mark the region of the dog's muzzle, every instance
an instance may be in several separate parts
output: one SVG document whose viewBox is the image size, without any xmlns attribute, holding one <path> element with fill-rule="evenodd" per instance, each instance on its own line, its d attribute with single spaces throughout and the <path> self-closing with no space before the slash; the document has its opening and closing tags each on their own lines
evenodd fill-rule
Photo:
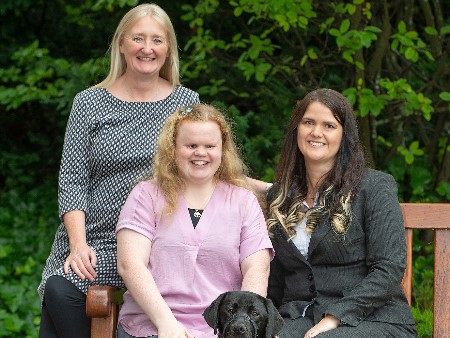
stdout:
<svg viewBox="0 0 450 338">
<path fill-rule="evenodd" d="M 253 338 L 257 338 L 258 336 L 257 331 L 257 327 L 256 323 L 248 314 L 244 313 L 237 313 L 228 318 L 223 327 L 223 333 L 225 333 L 228 327 L 229 326 L 233 323 L 232 322 L 240 318 L 244 318 L 245 320 L 250 322 L 252 325 L 254 332 Z"/>
</svg>

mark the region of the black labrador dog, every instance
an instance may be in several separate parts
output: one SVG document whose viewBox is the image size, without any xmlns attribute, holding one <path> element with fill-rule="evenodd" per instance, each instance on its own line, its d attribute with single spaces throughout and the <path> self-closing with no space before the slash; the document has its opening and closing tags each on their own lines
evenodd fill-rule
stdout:
<svg viewBox="0 0 450 338">
<path fill-rule="evenodd" d="M 224 338 L 272 338 L 280 331 L 284 323 L 282 318 L 270 299 L 265 298 L 255 293 L 246 291 L 230 291 L 222 294 L 212 302 L 210 306 L 204 311 L 203 315 L 208 325 L 213 328 L 215 334 L 219 333 L 219 337 Z"/>
</svg>

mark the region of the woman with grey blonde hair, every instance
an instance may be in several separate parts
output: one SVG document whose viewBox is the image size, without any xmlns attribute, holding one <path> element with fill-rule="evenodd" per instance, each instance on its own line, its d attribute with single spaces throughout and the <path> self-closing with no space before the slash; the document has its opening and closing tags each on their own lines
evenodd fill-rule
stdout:
<svg viewBox="0 0 450 338">
<path fill-rule="evenodd" d="M 160 26 L 164 28 L 167 41 L 166 42 L 168 49 L 167 61 L 164 63 L 159 72 L 159 76 L 169 82 L 174 88 L 180 84 L 179 73 L 179 64 L 178 47 L 175 32 L 171 21 L 168 15 L 162 8 L 155 4 L 142 4 L 132 9 L 124 15 L 115 31 L 110 48 L 111 60 L 109 73 L 105 79 L 98 84 L 94 86 L 99 88 L 108 87 L 126 72 L 127 68 L 127 63 L 123 54 L 120 50 L 123 43 L 126 38 L 130 28 L 141 18 L 147 16 L 152 17 Z"/>
<path fill-rule="evenodd" d="M 90 336 L 90 322 L 85 313 L 86 292 L 91 285 L 108 285 L 120 288 L 125 286 L 116 269 L 116 241 L 114 232 L 120 209 L 136 181 L 149 174 L 159 132 L 167 118 L 179 108 L 199 102 L 199 94 L 180 84 L 179 73 L 178 47 L 172 23 L 163 9 L 154 4 L 141 4 L 124 15 L 117 28 L 110 49 L 111 55 L 110 72 L 103 82 L 76 94 L 68 122 L 65 137 L 59 177 L 59 214 L 62 221 L 56 233 L 53 245 L 45 266 L 38 291 L 42 301 L 42 311 L 39 337 L 56 337 L 81 338 Z"/>
<path fill-rule="evenodd" d="M 140 182 L 132 190 L 121 212 L 116 231 L 118 246 L 118 270 L 127 287 L 119 317 L 118 338 L 147 337 L 182 337 L 211 338 L 216 337 L 214 330 L 206 322 L 202 314 L 205 310 L 221 293 L 237 290 L 251 291 L 266 296 L 270 259 L 274 256 L 262 211 L 255 195 L 247 189 L 245 166 L 239 156 L 229 124 L 223 114 L 212 105 L 198 104 L 182 108 L 169 118 L 160 135 L 151 178 Z"/>
</svg>

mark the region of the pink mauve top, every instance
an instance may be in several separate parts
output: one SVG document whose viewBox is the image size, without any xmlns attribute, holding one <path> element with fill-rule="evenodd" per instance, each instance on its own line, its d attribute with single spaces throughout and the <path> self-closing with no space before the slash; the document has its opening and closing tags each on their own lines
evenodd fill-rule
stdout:
<svg viewBox="0 0 450 338">
<path fill-rule="evenodd" d="M 271 260 L 274 254 L 263 214 L 255 195 L 248 190 L 223 182 L 218 183 L 195 229 L 192 223 L 184 197 L 180 193 L 177 211 L 171 217 L 161 216 L 165 200 L 154 181 L 146 181 L 138 184 L 131 192 L 121 212 L 115 233 L 124 228 L 131 229 L 149 238 L 152 242 L 151 254 L 148 268 L 151 272 L 161 294 L 176 318 L 181 323 L 197 338 L 216 337 L 201 314 L 220 293 L 233 290 L 240 290 L 243 279 L 240 268 L 241 262 L 252 253 L 269 248 Z M 119 315 L 119 321 L 128 334 L 138 337 L 144 337 L 157 334 L 156 328 L 139 307 L 130 293 L 126 292 L 124 296 L 124 302 Z"/>
</svg>

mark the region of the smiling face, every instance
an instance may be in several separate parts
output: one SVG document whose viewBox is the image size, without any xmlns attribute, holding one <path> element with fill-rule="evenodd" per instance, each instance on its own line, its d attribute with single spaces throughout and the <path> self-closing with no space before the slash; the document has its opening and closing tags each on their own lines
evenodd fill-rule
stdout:
<svg viewBox="0 0 450 338">
<path fill-rule="evenodd" d="M 175 159 L 178 171 L 187 184 L 205 184 L 212 183 L 214 179 L 214 175 L 220 166 L 222 155 L 222 136 L 218 124 L 210 121 L 206 122 L 196 121 L 183 121 L 179 127 L 176 139 Z"/>
<path fill-rule="evenodd" d="M 167 37 L 163 26 L 156 21 L 153 17 L 146 15 L 136 21 L 125 34 L 123 40 L 120 45 L 120 51 L 124 56 L 127 66 L 127 71 L 136 72 L 140 74 L 159 74 L 160 69 L 162 68 L 168 56 L 169 46 Z"/>
<path fill-rule="evenodd" d="M 310 104 L 306 110 L 304 115 L 298 126 L 297 133 L 297 143 L 301 153 L 303 154 L 306 164 L 318 164 L 325 165 L 330 169 L 332 168 L 341 143 L 343 132 L 342 126 L 334 116 L 331 110 L 322 103 L 315 101 Z"/>
</svg>

